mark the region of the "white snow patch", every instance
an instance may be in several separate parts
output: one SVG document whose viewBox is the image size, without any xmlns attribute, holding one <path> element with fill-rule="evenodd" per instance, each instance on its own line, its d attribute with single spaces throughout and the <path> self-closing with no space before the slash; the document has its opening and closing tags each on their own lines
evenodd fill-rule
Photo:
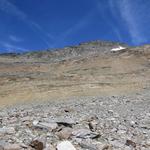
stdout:
<svg viewBox="0 0 150 150">
<path fill-rule="evenodd" d="M 113 51 L 113 52 L 123 50 L 127 48 L 120 46 L 118 48 L 114 48 L 110 50 Z"/>
</svg>

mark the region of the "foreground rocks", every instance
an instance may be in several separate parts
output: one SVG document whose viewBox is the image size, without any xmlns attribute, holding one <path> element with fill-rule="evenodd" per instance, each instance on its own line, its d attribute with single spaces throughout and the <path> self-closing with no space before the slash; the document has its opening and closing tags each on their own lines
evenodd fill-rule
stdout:
<svg viewBox="0 0 150 150">
<path fill-rule="evenodd" d="M 150 110 L 149 106 L 150 102 L 148 93 L 144 95 L 140 94 L 133 95 L 126 97 L 127 96 L 116 97 L 118 96 L 104 97 L 93 97 L 75 98 L 71 100 L 66 101 L 54 102 L 47 102 L 43 104 L 37 103 L 38 104 L 25 105 L 23 106 L 19 105 L 15 107 L 1 109 L 0 114 L 0 150 L 43 150 L 89 150 L 150 150 Z"/>
</svg>

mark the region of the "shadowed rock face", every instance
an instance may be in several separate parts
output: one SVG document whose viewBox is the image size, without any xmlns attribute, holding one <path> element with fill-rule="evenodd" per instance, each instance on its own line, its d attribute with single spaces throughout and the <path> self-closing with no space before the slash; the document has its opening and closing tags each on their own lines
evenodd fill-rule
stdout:
<svg viewBox="0 0 150 150">
<path fill-rule="evenodd" d="M 133 93 L 145 89 L 149 88 L 150 82 L 149 73 L 150 75 L 150 46 L 148 45 L 143 46 L 139 47 L 129 47 L 123 44 L 110 42 L 93 41 L 95 42 L 82 43 L 78 46 L 71 47 L 67 47 L 62 49 L 58 49 L 54 51 L 48 51 L 50 50 L 35 52 L 31 52 L 23 54 L 18 54 L 0 55 L 0 106 L 5 105 L 12 104 L 20 102 L 26 102 L 31 101 L 38 100 L 61 99 L 65 99 L 69 97 L 78 96 L 108 95 L 120 95 L 124 93 Z M 126 47 L 126 49 L 114 52 L 111 52 L 111 49 L 119 47 L 119 46 Z"/>
</svg>

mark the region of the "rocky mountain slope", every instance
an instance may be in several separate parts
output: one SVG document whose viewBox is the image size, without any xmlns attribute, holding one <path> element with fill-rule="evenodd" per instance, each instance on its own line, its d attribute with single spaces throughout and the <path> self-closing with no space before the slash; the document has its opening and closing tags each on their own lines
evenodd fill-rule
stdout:
<svg viewBox="0 0 150 150">
<path fill-rule="evenodd" d="M 150 46 L 146 45 L 141 47 L 128 47 L 124 45 L 118 43 L 106 42 L 94 41 L 96 42 L 85 43 L 75 47 L 69 47 L 55 51 L 50 51 L 32 52 L 19 55 L 9 54 L 11 55 L 1 55 L 0 58 L 0 105 L 13 104 L 17 102 L 23 102 L 39 100 L 41 101 L 55 98 L 59 99 L 60 97 L 64 99 L 68 97 L 80 96 L 111 95 L 130 93 L 138 91 L 149 87 L 150 80 L 149 76 L 150 72 Z M 114 48 L 117 48 L 118 46 L 122 46 L 126 48 L 119 51 L 110 51 Z"/>
<path fill-rule="evenodd" d="M 139 47 L 130 47 L 124 44 L 109 42 L 94 41 L 94 42 L 83 43 L 78 46 L 64 48 L 53 51 L 48 50 L 44 51 L 19 54 L 6 54 L 0 55 L 0 142 L 0 150 L 89 150 L 150 150 L 150 111 L 149 107 L 150 101 L 150 45 L 146 45 Z"/>
</svg>

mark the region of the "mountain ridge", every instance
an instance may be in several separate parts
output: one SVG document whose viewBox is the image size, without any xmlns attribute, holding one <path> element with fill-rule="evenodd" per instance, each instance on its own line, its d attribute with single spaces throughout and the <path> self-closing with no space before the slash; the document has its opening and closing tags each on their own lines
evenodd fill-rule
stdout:
<svg viewBox="0 0 150 150">
<path fill-rule="evenodd" d="M 84 47 L 85 48 L 87 46 L 91 46 L 89 45 L 95 46 L 97 45 L 102 47 L 103 46 L 109 46 L 122 45 L 127 47 L 129 45 L 120 42 L 106 41 L 98 40 L 94 40 L 96 41 L 92 41 L 82 42 L 76 45 L 68 46 L 66 46 L 62 48 L 55 48 L 51 49 L 47 48 L 49 49 L 39 50 L 31 50 L 26 52 L 18 53 L 12 52 L 8 53 L 10 52 L 6 53 L 1 53 L 0 55 L 9 55 L 13 54 L 11 55 L 15 54 L 17 55 L 29 53 L 31 52 L 32 54 L 32 52 L 35 53 L 33 52 L 37 53 L 35 52 L 48 51 L 50 52 L 62 50 L 70 48 L 80 47 Z"/>
<path fill-rule="evenodd" d="M 22 53 L 6 53 L 0 54 L 0 56 L 7 57 L 20 57 L 24 59 L 28 59 L 32 58 L 45 60 L 53 62 L 59 61 L 76 58 L 83 58 L 96 55 L 104 55 L 107 53 L 109 54 L 111 50 L 111 49 L 116 48 L 119 46 L 122 46 L 128 48 L 129 46 L 125 44 L 117 42 L 105 41 L 95 40 L 97 41 L 83 42 L 79 44 L 74 46 L 70 46 L 62 48 L 51 49 L 35 51 L 26 52 L 21 54 Z"/>
<path fill-rule="evenodd" d="M 83 43 L 78 46 L 71 47 L 67 47 L 63 49 L 55 51 L 50 51 L 32 52 L 24 54 L 19 55 L 6 55 L 0 56 L 0 100 L 1 98 L 0 105 L 7 105 L 17 103 L 34 101 L 39 100 L 55 99 L 60 98 L 65 99 L 69 97 L 80 96 L 118 95 L 130 93 L 134 93 L 146 89 L 150 87 L 150 80 L 149 76 L 150 72 L 150 45 L 146 45 L 139 47 L 126 47 L 123 45 L 125 48 L 121 50 L 117 51 L 112 51 L 113 48 L 118 48 L 121 44 L 102 42 Z"/>
<path fill-rule="evenodd" d="M 40 58 L 46 60 L 50 59 L 53 62 L 61 60 L 70 59 L 80 57 L 85 57 L 95 55 L 103 55 L 107 54 L 107 55 L 112 53 L 111 50 L 111 49 L 116 48 L 120 46 L 125 47 L 125 50 L 121 51 L 123 52 L 128 51 L 126 50 L 131 51 L 134 53 L 142 53 L 144 52 L 149 53 L 149 49 L 150 45 L 146 44 L 148 45 L 136 46 L 132 47 L 126 44 L 118 42 L 104 41 L 98 40 L 94 40 L 96 41 L 91 41 L 79 43 L 78 45 L 71 46 L 67 46 L 63 48 L 49 49 L 44 50 L 32 51 L 21 53 L 1 53 L 0 56 L 7 57 L 20 57 L 28 59 L 29 58 Z M 113 53 L 115 53 L 114 50 Z M 117 51 L 116 52 L 117 54 Z"/>
</svg>

